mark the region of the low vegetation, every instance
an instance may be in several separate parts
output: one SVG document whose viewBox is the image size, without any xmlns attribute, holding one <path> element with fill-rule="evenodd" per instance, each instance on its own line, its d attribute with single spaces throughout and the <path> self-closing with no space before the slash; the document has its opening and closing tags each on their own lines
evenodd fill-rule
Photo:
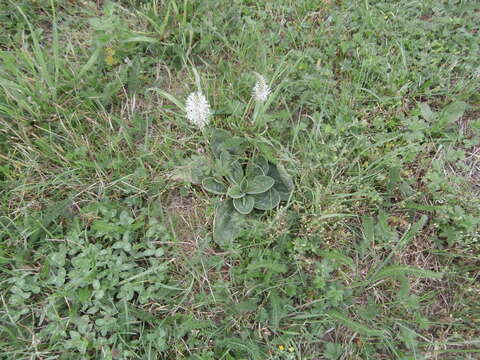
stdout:
<svg viewBox="0 0 480 360">
<path fill-rule="evenodd" d="M 480 117 L 480 6 L 477 1 L 301 0 L 252 1 L 228 0 L 125 0 L 121 1 L 3 0 L 0 4 L 0 347 L 1 359 L 289 359 L 477 359 L 480 355 Z M 200 91 L 204 117 L 194 118 L 187 97 Z"/>
</svg>

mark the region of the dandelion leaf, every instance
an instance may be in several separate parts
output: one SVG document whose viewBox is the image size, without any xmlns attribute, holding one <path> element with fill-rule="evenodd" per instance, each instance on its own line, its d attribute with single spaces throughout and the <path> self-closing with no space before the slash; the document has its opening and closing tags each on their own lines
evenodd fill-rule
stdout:
<svg viewBox="0 0 480 360">
<path fill-rule="evenodd" d="M 348 317 L 337 311 L 332 311 L 328 312 L 329 316 L 343 324 L 343 325 L 360 334 L 364 336 L 380 336 L 385 335 L 383 331 L 377 329 L 373 329 L 362 324 Z"/>
</svg>

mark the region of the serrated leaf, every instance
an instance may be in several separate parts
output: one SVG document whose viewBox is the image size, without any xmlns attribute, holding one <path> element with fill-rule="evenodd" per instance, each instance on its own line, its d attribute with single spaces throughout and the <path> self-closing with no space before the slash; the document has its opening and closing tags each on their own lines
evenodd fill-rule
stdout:
<svg viewBox="0 0 480 360">
<path fill-rule="evenodd" d="M 381 270 L 371 278 L 367 281 L 372 282 L 377 281 L 387 277 L 396 277 L 400 275 L 411 275 L 422 278 L 439 279 L 443 277 L 443 273 L 439 272 L 434 272 L 429 270 L 425 270 L 417 267 L 404 265 L 392 265 L 385 268 Z"/>
<path fill-rule="evenodd" d="M 239 235 L 244 218 L 242 214 L 241 214 L 234 208 L 232 200 L 227 200 L 220 203 L 217 208 L 214 221 L 213 236 L 214 241 L 224 248 L 228 247 L 236 238 Z"/>
<path fill-rule="evenodd" d="M 274 290 L 272 290 L 269 297 L 270 301 L 270 318 L 271 326 L 276 330 L 279 326 L 280 322 L 283 317 L 285 317 L 286 313 L 282 300 L 278 295 L 278 293 Z"/>
<path fill-rule="evenodd" d="M 211 177 L 207 177 L 209 178 L 206 178 L 202 181 L 202 185 L 204 189 L 215 194 L 221 195 L 226 194 L 227 191 L 227 187 L 222 183 L 218 182 L 215 178 Z"/>
<path fill-rule="evenodd" d="M 254 195 L 255 201 L 254 206 L 256 209 L 263 210 L 270 210 L 277 206 L 279 206 L 278 205 L 280 201 L 280 196 L 277 190 L 273 188 L 272 188 L 265 192 L 260 194 Z"/>
<path fill-rule="evenodd" d="M 235 209 L 240 213 L 246 215 L 250 213 L 253 209 L 253 208 L 255 201 L 253 197 L 246 195 L 248 196 L 244 196 L 241 198 L 234 199 L 233 202 Z"/>
<path fill-rule="evenodd" d="M 233 338 L 225 338 L 217 341 L 218 345 L 226 348 L 235 352 L 239 352 L 241 353 L 248 354 L 248 358 L 254 360 L 266 359 L 266 354 L 261 351 L 257 343 L 250 340 L 231 337 Z M 242 357 L 238 357 L 238 359 L 245 359 Z M 234 359 L 231 356 L 230 359 Z"/>
<path fill-rule="evenodd" d="M 456 121 L 463 116 L 464 113 L 466 109 L 467 105 L 465 102 L 458 101 L 450 104 L 443 109 L 442 116 L 446 121 L 448 123 L 452 123 Z"/>
<path fill-rule="evenodd" d="M 349 266 L 353 269 L 355 266 L 353 259 L 337 251 L 333 250 L 320 250 L 319 249 L 318 254 L 324 258 L 331 260 L 332 260 L 336 263 Z"/>
<path fill-rule="evenodd" d="M 251 299 L 235 304 L 233 308 L 234 312 L 239 313 L 252 312 L 257 310 L 258 308 L 258 304 L 256 299 Z"/>
<path fill-rule="evenodd" d="M 268 260 L 264 261 L 259 261 L 251 264 L 246 267 L 249 272 L 254 271 L 260 269 L 265 270 L 270 271 L 273 273 L 285 273 L 288 269 L 286 265 L 282 263 L 273 261 L 271 260 Z"/>
<path fill-rule="evenodd" d="M 228 190 L 227 195 L 232 198 L 234 199 L 238 199 L 244 197 L 245 195 L 245 191 L 244 193 L 240 185 L 236 185 L 238 184 L 231 186 Z"/>
<path fill-rule="evenodd" d="M 91 229 L 97 231 L 105 233 L 110 233 L 115 232 L 115 233 L 119 232 L 123 232 L 124 229 L 120 226 L 101 220 L 97 220 L 96 222 L 95 220 L 91 226 Z"/>
<path fill-rule="evenodd" d="M 358 250 L 361 256 L 363 257 L 366 253 L 367 249 L 374 243 L 375 235 L 375 231 L 374 222 L 372 217 L 363 217 L 362 222 L 363 229 L 362 234 L 362 240 L 358 246 Z"/>
<path fill-rule="evenodd" d="M 246 191 L 249 194 L 259 194 L 263 193 L 267 191 L 274 185 L 275 181 L 272 177 L 267 176 L 263 175 L 255 176 L 255 177 L 249 181 L 247 186 Z"/>
<path fill-rule="evenodd" d="M 184 321 L 181 322 L 179 326 L 176 326 L 175 331 L 175 339 L 179 340 L 178 339 L 184 336 L 192 330 L 197 329 L 202 329 L 207 328 L 211 326 L 211 322 L 207 320 L 199 320 L 194 318 L 190 316 L 185 316 Z"/>
<path fill-rule="evenodd" d="M 362 335 L 367 336 L 380 336 L 384 335 L 384 332 L 380 330 L 370 328 L 360 323 L 345 316 L 337 311 L 331 311 L 326 313 L 331 317 L 340 322 L 352 330 Z"/>
</svg>

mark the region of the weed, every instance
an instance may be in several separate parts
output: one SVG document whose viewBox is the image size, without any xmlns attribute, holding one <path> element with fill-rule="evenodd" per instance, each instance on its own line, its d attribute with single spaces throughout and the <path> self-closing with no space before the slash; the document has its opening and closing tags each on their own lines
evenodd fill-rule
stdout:
<svg viewBox="0 0 480 360">
<path fill-rule="evenodd" d="M 19 0 L 0 3 L 0 350 L 4 359 L 374 359 L 476 359 L 479 352 L 479 182 L 479 5 L 472 1 L 241 1 L 237 0 L 80 2 Z M 188 117 L 203 128 L 193 128 L 184 115 L 187 109 L 199 109 L 206 110 Z M 193 88 L 209 101 L 206 107 L 200 96 L 183 105 Z"/>
</svg>

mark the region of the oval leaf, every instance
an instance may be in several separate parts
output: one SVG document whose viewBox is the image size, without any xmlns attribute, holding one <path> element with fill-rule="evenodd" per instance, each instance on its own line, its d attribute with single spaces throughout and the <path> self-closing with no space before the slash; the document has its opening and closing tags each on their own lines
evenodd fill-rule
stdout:
<svg viewBox="0 0 480 360">
<path fill-rule="evenodd" d="M 257 165 L 257 166 L 261 167 L 262 170 L 264 174 L 267 174 L 269 170 L 269 164 L 267 160 L 263 156 L 259 156 L 255 161 L 255 162 Z"/>
<path fill-rule="evenodd" d="M 224 130 L 218 129 L 213 129 L 210 133 L 211 139 L 210 144 L 215 157 L 219 159 L 221 152 L 225 151 L 234 154 L 239 155 L 244 152 L 247 144 L 245 140 L 241 137 L 233 136 L 228 132 Z"/>
<path fill-rule="evenodd" d="M 212 129 L 211 132 L 211 139 L 210 144 L 213 152 L 216 158 L 220 158 L 221 153 L 223 149 L 222 145 L 229 137 L 230 139 L 232 135 L 228 132 L 224 130 L 220 129 Z"/>
<path fill-rule="evenodd" d="M 260 194 L 254 195 L 255 202 L 254 205 L 255 208 L 261 210 L 270 210 L 277 206 L 279 206 L 278 205 L 280 201 L 280 196 L 278 192 L 273 188 L 272 188 L 266 192 Z"/>
<path fill-rule="evenodd" d="M 279 164 L 277 165 L 270 164 L 268 175 L 269 176 L 275 179 L 275 183 L 274 187 L 278 192 L 280 196 L 281 200 L 285 201 L 289 198 L 294 186 L 293 185 L 293 181 L 283 166 Z"/>
<path fill-rule="evenodd" d="M 267 174 L 269 170 L 269 164 L 267 160 L 262 156 L 258 156 L 254 158 L 247 164 L 246 172 L 246 176 L 250 178 L 252 178 L 259 175 L 267 175 Z"/>
<path fill-rule="evenodd" d="M 445 119 L 447 123 L 452 123 L 456 121 L 462 117 L 467 107 L 466 103 L 461 101 L 457 101 L 450 104 L 444 108 L 442 114 Z"/>
<path fill-rule="evenodd" d="M 240 213 L 245 215 L 250 213 L 253 209 L 255 201 L 255 199 L 251 196 L 244 196 L 244 197 L 236 199 L 233 200 L 233 203 L 236 210 Z"/>
<path fill-rule="evenodd" d="M 422 116 L 424 119 L 430 122 L 433 122 L 435 119 L 435 113 L 431 110 L 430 106 L 426 103 L 420 103 L 420 108 Z"/>
<path fill-rule="evenodd" d="M 244 197 L 245 193 L 246 192 L 243 192 L 240 185 L 234 185 L 228 189 L 227 195 L 232 198 L 235 199 L 236 199 Z"/>
<path fill-rule="evenodd" d="M 228 200 L 220 203 L 216 210 L 215 218 L 214 220 L 213 237 L 214 241 L 219 244 L 223 248 L 228 248 L 230 244 L 234 241 L 239 234 L 240 233 L 243 221 L 243 215 L 236 211 L 233 205 L 232 200 Z"/>
<path fill-rule="evenodd" d="M 259 194 L 263 193 L 267 191 L 274 185 L 275 181 L 272 177 L 263 175 L 258 175 L 260 176 L 255 176 L 253 179 L 248 182 L 248 185 L 246 191 L 249 194 Z"/>
<path fill-rule="evenodd" d="M 253 178 L 256 176 L 262 175 L 266 175 L 266 172 L 263 172 L 262 168 L 256 164 L 254 163 L 249 163 L 246 168 L 245 175 L 249 178 Z"/>
<path fill-rule="evenodd" d="M 219 182 L 212 177 L 207 177 L 209 178 L 205 178 L 202 182 L 202 185 L 204 189 L 215 194 L 221 195 L 226 194 L 227 190 L 226 186 L 222 183 Z"/>
<path fill-rule="evenodd" d="M 242 167 L 240 163 L 236 160 L 231 163 L 230 170 L 229 174 L 227 176 L 228 180 L 232 183 L 236 184 L 240 184 L 244 176 L 244 172 Z"/>
</svg>

